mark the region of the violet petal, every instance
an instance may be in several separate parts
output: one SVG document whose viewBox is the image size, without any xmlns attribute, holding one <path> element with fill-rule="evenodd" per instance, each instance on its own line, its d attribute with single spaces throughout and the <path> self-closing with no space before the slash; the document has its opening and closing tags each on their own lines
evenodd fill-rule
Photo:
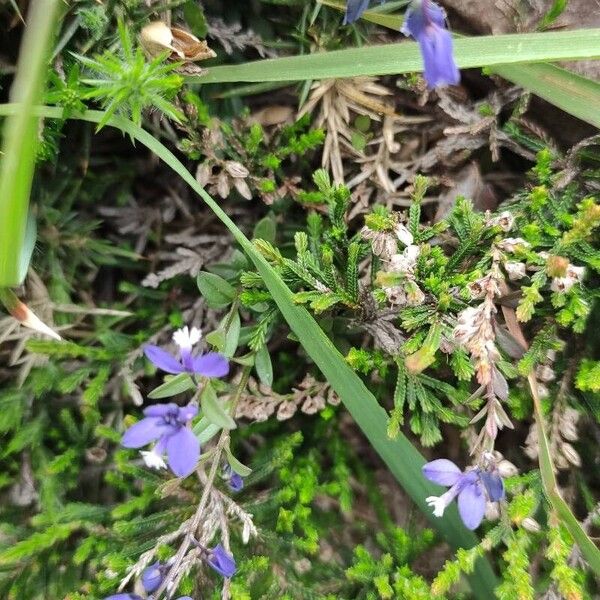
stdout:
<svg viewBox="0 0 600 600">
<path fill-rule="evenodd" d="M 177 358 L 157 346 L 149 345 L 144 347 L 144 353 L 149 360 L 158 368 L 170 374 L 178 374 L 184 372 L 184 368 Z"/>
<path fill-rule="evenodd" d="M 156 404 L 145 408 L 143 412 L 146 417 L 159 417 L 163 418 L 170 414 L 177 414 L 178 406 L 173 403 L 164 403 L 162 404 Z"/>
<path fill-rule="evenodd" d="M 178 432 L 170 436 L 167 441 L 167 455 L 168 463 L 173 473 L 179 477 L 186 477 L 194 471 L 198 462 L 200 454 L 200 444 L 198 440 L 191 430 L 186 427 L 181 427 Z"/>
<path fill-rule="evenodd" d="M 166 428 L 161 419 L 153 417 L 146 417 L 141 420 L 128 429 L 123 436 L 121 443 L 125 448 L 139 448 L 146 445 L 162 436 Z"/>
<path fill-rule="evenodd" d="M 447 85 L 454 85 L 460 82 L 460 74 L 453 57 L 453 44 L 451 35 L 448 31 L 436 25 L 432 25 L 427 28 L 427 33 L 419 37 L 419 44 L 423 58 L 424 64 L 424 77 L 430 89 L 431 88 Z"/>
<path fill-rule="evenodd" d="M 104 599 L 107 600 L 142 600 L 142 598 L 138 595 L 136 594 L 122 593 L 120 594 L 112 595 Z"/>
<path fill-rule="evenodd" d="M 237 569 L 234 557 L 225 550 L 221 544 L 218 544 L 211 552 L 207 562 L 215 571 L 225 577 L 232 577 L 235 573 Z"/>
<path fill-rule="evenodd" d="M 504 484 L 502 479 L 498 474 L 481 471 L 480 476 L 481 480 L 487 492 L 490 501 L 495 502 L 502 500 L 505 495 Z"/>
<path fill-rule="evenodd" d="M 193 363 L 193 372 L 200 375 L 208 377 L 223 377 L 229 373 L 229 362 L 221 353 L 211 352 L 194 358 Z"/>
<path fill-rule="evenodd" d="M 432 482 L 449 487 L 455 485 L 458 481 L 462 473 L 459 467 L 451 461 L 447 459 L 438 459 L 425 464 L 422 468 L 423 475 Z"/>
<path fill-rule="evenodd" d="M 190 420 L 195 417 L 198 413 L 198 407 L 192 404 L 188 404 L 188 405 L 178 408 L 178 412 L 177 417 L 179 422 L 183 424 L 187 423 Z"/>
<path fill-rule="evenodd" d="M 360 18 L 361 15 L 365 12 L 369 5 L 369 0 L 347 0 L 345 16 L 344 15 L 343 25 L 348 25 L 353 23 Z"/>
<path fill-rule="evenodd" d="M 459 513 L 462 520 L 466 527 L 472 530 L 476 529 L 480 524 L 485 513 L 486 503 L 485 495 L 481 484 L 477 482 L 466 485 L 459 494 L 457 499 Z"/>
<path fill-rule="evenodd" d="M 142 584 L 146 592 L 150 593 L 154 591 L 159 587 L 162 582 L 163 578 L 161 567 L 161 563 L 158 561 L 151 565 L 146 568 L 142 573 L 141 578 Z"/>
</svg>

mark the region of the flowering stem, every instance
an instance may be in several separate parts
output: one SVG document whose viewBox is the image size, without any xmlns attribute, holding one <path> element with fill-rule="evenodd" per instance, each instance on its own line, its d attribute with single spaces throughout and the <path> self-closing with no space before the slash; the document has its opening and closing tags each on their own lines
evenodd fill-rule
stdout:
<svg viewBox="0 0 600 600">
<path fill-rule="evenodd" d="M 176 588 L 178 582 L 183 573 L 179 574 L 180 568 L 188 550 L 195 540 L 195 533 L 199 526 L 206 508 L 218 469 L 223 451 L 229 440 L 229 430 L 223 429 L 213 452 L 213 458 L 210 471 L 207 478 L 200 501 L 194 515 L 191 520 L 184 539 L 180 546 L 178 551 L 174 558 L 171 569 L 154 595 L 154 600 L 159 600 L 163 592 L 170 588 L 169 593 Z M 234 415 L 238 403 L 247 384 L 251 369 L 251 366 L 245 366 L 242 371 L 242 376 L 236 388 L 231 406 L 231 414 Z"/>
</svg>

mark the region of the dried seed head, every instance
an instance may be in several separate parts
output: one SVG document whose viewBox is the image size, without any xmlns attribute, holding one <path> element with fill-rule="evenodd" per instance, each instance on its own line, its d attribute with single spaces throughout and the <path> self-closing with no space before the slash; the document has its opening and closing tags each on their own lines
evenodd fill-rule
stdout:
<svg viewBox="0 0 600 600">
<path fill-rule="evenodd" d="M 170 27 L 173 38 L 172 43 L 174 50 L 180 58 L 193 62 L 201 60 L 205 60 L 216 57 L 216 53 L 208 47 L 206 41 L 200 40 L 192 34 L 182 29 Z"/>
</svg>

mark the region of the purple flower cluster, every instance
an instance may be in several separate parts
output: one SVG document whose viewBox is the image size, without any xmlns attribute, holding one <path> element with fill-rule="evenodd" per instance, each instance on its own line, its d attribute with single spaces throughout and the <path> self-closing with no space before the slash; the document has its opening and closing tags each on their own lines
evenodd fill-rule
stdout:
<svg viewBox="0 0 600 600">
<path fill-rule="evenodd" d="M 496 502 L 502 500 L 505 494 L 503 481 L 499 474 L 493 470 L 485 470 L 478 467 L 462 472 L 458 466 L 448 459 L 438 459 L 424 465 L 422 470 L 425 477 L 433 482 L 451 488 L 441 496 L 431 496 L 426 498 L 426 503 L 433 508 L 433 514 L 437 517 L 441 517 L 448 506 L 456 498 L 461 519 L 467 528 L 474 530 L 479 526 L 485 513 L 486 501 Z"/>
<path fill-rule="evenodd" d="M 166 468 L 165 455 L 169 466 L 177 477 L 186 477 L 194 471 L 200 455 L 200 443 L 188 426 L 199 410 L 192 404 L 180 408 L 175 403 L 148 406 L 144 411 L 144 418 L 127 430 L 122 439 L 122 445 L 127 448 L 140 448 L 156 441 L 152 450 L 140 452 L 147 466 L 159 469 Z M 148 345 L 143 349 L 147 357 L 157 368 L 172 374 L 188 373 L 209 377 L 221 377 L 227 375 L 229 371 L 228 361 L 223 355 L 213 352 L 197 356 L 192 355 L 193 346 L 201 340 L 201 331 L 193 326 L 190 330 L 187 326 L 174 333 L 173 339 L 179 348 L 179 357 L 175 356 L 156 346 Z"/>
<path fill-rule="evenodd" d="M 167 464 L 177 477 L 186 477 L 194 471 L 200 456 L 200 443 L 189 427 L 191 421 L 198 413 L 197 406 L 190 404 L 181 408 L 172 402 L 148 407 L 144 409 L 144 417 L 126 431 L 122 439 L 122 445 L 127 448 L 140 448 L 154 442 L 153 450 L 141 452 L 144 461 L 150 468 L 166 468 Z M 157 368 L 172 374 L 185 373 L 207 377 L 222 377 L 229 373 L 229 363 L 223 355 L 213 352 L 204 355 L 194 356 L 192 352 L 193 347 L 201 338 L 200 329 L 184 327 L 174 333 L 173 339 L 179 348 L 178 356 L 169 353 L 156 346 L 149 345 L 144 348 L 145 355 Z M 217 544 L 213 549 L 201 548 L 204 560 L 214 571 L 227 578 L 232 577 L 237 569 L 234 558 L 221 544 Z M 143 571 L 141 581 L 146 593 L 150 594 L 160 587 L 170 567 L 169 563 L 155 562 Z M 243 478 L 228 466 L 227 479 L 231 491 L 240 491 L 243 487 Z M 144 600 L 136 593 L 119 593 L 104 600 Z M 177 600 L 193 600 L 188 596 L 182 596 Z M 167 463 L 163 460 L 166 454 Z"/>
</svg>

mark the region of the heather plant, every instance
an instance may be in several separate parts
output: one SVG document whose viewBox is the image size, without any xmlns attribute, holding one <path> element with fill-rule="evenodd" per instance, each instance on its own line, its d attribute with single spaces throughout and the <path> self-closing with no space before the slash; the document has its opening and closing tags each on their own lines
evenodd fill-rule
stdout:
<svg viewBox="0 0 600 600">
<path fill-rule="evenodd" d="M 530 33 L 466 37 L 457 34 L 452 3 L 338 1 L 232 2 L 226 12 L 218 1 L 31 1 L 13 81 L 8 71 L 0 178 L 0 300 L 8 312 L 0 321 L 1 432 L 0 597 L 118 600 L 406 598 L 588 599 L 600 593 L 599 482 L 595 469 L 600 414 L 596 292 L 599 267 L 598 136 L 578 139 L 569 149 L 539 115 L 532 93 L 597 128 L 600 85 L 550 62 L 600 57 L 599 30 L 546 31 L 568 5 L 555 2 Z M 12 4 L 0 17 L 20 31 L 20 5 Z"/>
</svg>

